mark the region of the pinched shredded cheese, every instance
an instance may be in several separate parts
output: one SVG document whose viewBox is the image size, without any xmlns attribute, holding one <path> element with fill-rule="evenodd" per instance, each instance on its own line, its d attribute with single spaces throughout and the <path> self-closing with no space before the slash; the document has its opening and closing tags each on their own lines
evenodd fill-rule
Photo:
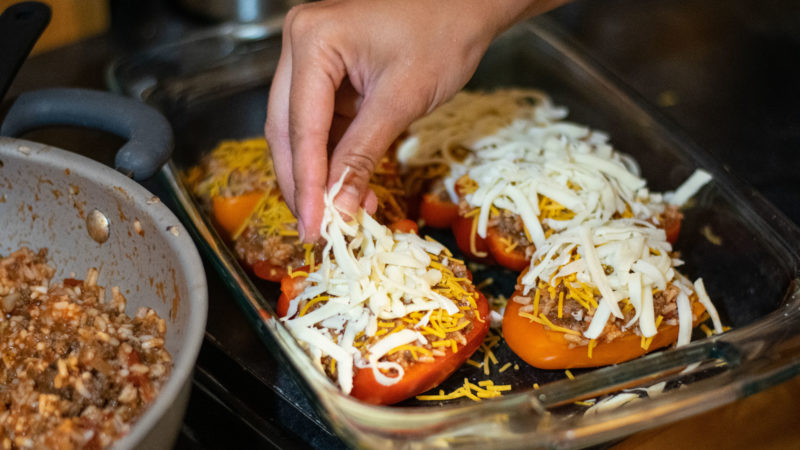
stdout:
<svg viewBox="0 0 800 450">
<path fill-rule="evenodd" d="M 468 280 L 456 277 L 449 268 L 444 246 L 434 241 L 421 238 L 412 233 L 393 233 L 361 210 L 353 221 L 348 222 L 340 215 L 333 202 L 342 184 L 341 180 L 324 196 L 325 206 L 320 233 L 326 243 L 316 269 L 308 274 L 306 288 L 290 302 L 289 313 L 283 320 L 295 337 L 305 346 L 320 368 L 327 357 L 337 360 L 335 379 L 345 393 L 351 392 L 355 368 L 370 368 L 376 380 L 386 386 L 398 383 L 404 376 L 404 365 L 389 356 L 406 351 L 415 359 L 432 357 L 446 348 L 455 353 L 464 339 L 461 333 L 470 323 L 469 317 L 481 318 L 476 305 L 477 292 L 465 287 Z M 324 301 L 317 301 L 323 296 L 328 298 Z"/>
</svg>

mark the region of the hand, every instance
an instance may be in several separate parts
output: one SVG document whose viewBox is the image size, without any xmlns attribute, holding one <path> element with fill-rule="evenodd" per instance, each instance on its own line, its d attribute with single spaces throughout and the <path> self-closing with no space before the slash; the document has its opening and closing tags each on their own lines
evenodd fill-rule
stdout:
<svg viewBox="0 0 800 450">
<path fill-rule="evenodd" d="M 289 206 L 297 218 L 300 235 L 307 243 L 318 240 L 325 191 L 340 179 L 346 168 L 351 168 L 335 203 L 344 213 L 353 213 L 361 206 L 372 212 L 377 204 L 374 193 L 368 192 L 368 181 L 375 166 L 386 150 L 414 119 L 430 111 L 453 96 L 469 80 L 492 39 L 517 20 L 551 8 L 564 0 L 454 0 L 445 2 L 426 0 L 328 0 L 294 7 L 286 16 L 281 56 L 271 87 L 265 133 L 271 148 L 280 187 Z"/>
</svg>

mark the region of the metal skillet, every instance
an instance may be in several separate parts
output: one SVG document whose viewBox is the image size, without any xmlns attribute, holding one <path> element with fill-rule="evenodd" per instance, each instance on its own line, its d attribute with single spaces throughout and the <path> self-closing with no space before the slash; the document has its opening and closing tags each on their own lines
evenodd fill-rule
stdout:
<svg viewBox="0 0 800 450">
<path fill-rule="evenodd" d="M 54 279 L 84 275 L 91 266 L 100 269 L 99 285 L 118 286 L 127 298 L 127 313 L 132 316 L 141 305 L 153 308 L 167 323 L 166 347 L 172 356 L 173 365 L 170 378 L 155 400 L 125 436 L 115 443 L 115 448 L 171 448 L 179 431 L 189 396 L 192 370 L 203 338 L 207 312 L 207 285 L 201 259 L 188 233 L 170 210 L 148 191 L 124 174 L 129 174 L 136 180 L 144 180 L 157 171 L 169 157 L 172 149 L 172 133 L 168 123 L 158 112 L 136 101 L 101 92 L 75 89 L 52 89 L 25 93 L 17 98 L 0 127 L 0 254 L 6 254 L 24 245 L 33 249 L 48 248 L 51 263 L 58 269 Z M 87 158 L 54 147 L 16 138 L 29 130 L 52 125 L 68 125 L 101 129 L 126 138 L 127 142 L 116 154 L 115 170 Z M 24 57 L 31 45 L 29 21 L 47 21 L 50 12 L 30 3 L 19 8 L 7 10 L 0 22 L 21 31 L 15 38 L 24 51 L 16 54 Z"/>
</svg>

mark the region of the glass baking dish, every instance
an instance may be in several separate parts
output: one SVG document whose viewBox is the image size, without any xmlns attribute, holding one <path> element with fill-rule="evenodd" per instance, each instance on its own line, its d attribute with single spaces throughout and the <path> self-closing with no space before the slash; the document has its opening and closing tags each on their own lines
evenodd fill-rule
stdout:
<svg viewBox="0 0 800 450">
<path fill-rule="evenodd" d="M 279 286 L 249 277 L 183 185 L 181 174 L 222 139 L 253 137 L 262 133 L 268 89 L 280 50 L 280 19 L 259 24 L 228 26 L 207 31 L 175 44 L 152 48 L 114 62 L 107 72 L 111 88 L 158 107 L 172 122 L 177 140 L 173 160 L 160 174 L 201 249 L 217 269 L 267 347 L 285 363 L 313 405 L 345 441 L 359 447 L 578 447 L 601 443 L 640 430 L 691 416 L 759 391 L 800 373 L 800 294 L 798 281 L 800 232 L 785 217 L 599 66 L 595 65 L 551 22 L 541 17 L 512 28 L 492 45 L 467 88 L 477 89 L 510 86 L 537 87 L 551 95 L 555 103 L 569 107 L 571 120 L 608 132 L 616 148 L 635 157 L 652 190 L 673 190 L 699 166 L 715 177 L 685 209 L 681 235 L 676 247 L 687 264 L 680 270 L 692 279 L 702 276 L 729 332 L 708 337 L 701 333 L 686 347 L 662 351 L 619 365 L 592 370 L 548 371 L 529 368 L 502 344 L 494 350 L 498 359 L 512 363 L 519 370 L 492 371 L 492 379 L 498 384 L 511 384 L 512 391 L 496 399 L 437 402 L 410 400 L 393 407 L 368 406 L 340 393 L 311 363 L 295 340 L 273 315 Z M 638 393 L 638 401 L 586 415 L 586 399 L 602 399 L 621 391 Z M 514 275 L 489 268 L 476 274 L 477 279 L 492 277 L 491 293 L 508 293 Z M 463 384 L 465 377 L 475 382 L 486 377 L 482 370 L 466 365 L 440 387 L 448 391 Z M 638 388 L 663 382 L 666 388 L 660 395 L 645 395 Z M 446 234 L 434 235 L 449 244 Z"/>
</svg>

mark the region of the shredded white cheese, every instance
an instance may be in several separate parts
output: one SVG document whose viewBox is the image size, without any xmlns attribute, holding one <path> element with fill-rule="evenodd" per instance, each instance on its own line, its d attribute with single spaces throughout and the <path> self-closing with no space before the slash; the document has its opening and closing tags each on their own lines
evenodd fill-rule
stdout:
<svg viewBox="0 0 800 450">
<path fill-rule="evenodd" d="M 407 166 L 424 165 L 436 162 L 448 164 L 451 172 L 443 179 L 453 201 L 457 202 L 454 185 L 464 174 L 478 186 L 463 197 L 471 207 L 479 208 L 477 234 L 485 238 L 491 208 L 500 208 L 519 215 L 534 245 L 539 246 L 545 240 L 544 225 L 558 231 L 593 220 L 608 221 L 615 215 L 631 214 L 635 217 L 646 219 L 662 213 L 665 205 L 660 194 L 650 194 L 632 159 L 614 150 L 604 133 L 563 120 L 566 116 L 566 108 L 554 106 L 546 95 L 536 90 L 498 90 L 490 94 L 462 93 L 429 115 L 411 125 L 408 137 L 400 143 L 399 161 Z M 572 214 L 551 216 L 539 210 L 540 195 L 556 202 Z M 457 159 L 451 155 L 455 149 L 468 151 Z"/>
<path fill-rule="evenodd" d="M 337 383 L 346 394 L 352 390 L 353 367 L 371 368 L 377 382 L 390 386 L 402 379 L 404 371 L 400 364 L 382 359 L 395 348 L 406 345 L 427 345 L 427 338 L 418 330 L 427 325 L 433 311 L 442 310 L 453 316 L 461 311 L 454 301 L 434 289 L 444 276 L 440 270 L 431 267 L 432 257 L 443 254 L 445 248 L 439 243 L 423 239 L 412 233 L 393 233 L 361 210 L 353 222 L 346 222 L 334 205 L 334 200 L 341 187 L 346 172 L 324 197 L 325 207 L 320 233 L 326 242 L 319 267 L 312 271 L 306 279 L 311 283 L 290 302 L 289 314 L 282 320 L 299 341 L 305 345 L 320 368 L 324 358 L 329 357 L 336 361 Z M 415 312 L 424 312 L 425 316 L 416 325 L 388 334 L 371 344 L 364 354 L 354 343 L 360 332 L 369 337 L 378 337 L 378 322 L 401 318 Z M 298 312 L 300 302 L 317 300 L 324 294 L 329 298 L 303 315 Z"/>
<path fill-rule="evenodd" d="M 691 331 L 692 313 L 689 297 L 695 293 L 718 326 L 718 316 L 702 286 L 692 285 L 672 269 L 681 262 L 670 257 L 672 249 L 663 230 L 655 226 L 668 204 L 681 206 L 712 179 L 708 173 L 699 169 L 675 191 L 663 194 L 650 192 L 634 160 L 614 149 L 605 133 L 566 121 L 567 109 L 553 105 L 548 96 L 539 91 L 507 89 L 488 94 L 462 93 L 429 115 L 412 124 L 407 138 L 401 143 L 400 162 L 408 166 L 445 162 L 451 170 L 443 181 L 454 202 L 463 201 L 477 210 L 476 234 L 485 238 L 494 209 L 506 210 L 519 216 L 527 236 L 535 248 L 528 272 L 521 279 L 525 294 L 543 283 L 550 284 L 574 275 L 576 282 L 596 287 L 600 294 L 599 304 L 591 310 L 592 320 L 584 335 L 587 339 L 598 339 L 610 317 L 623 318 L 621 302 L 626 300 L 634 310 L 634 316 L 626 322 L 625 329 L 636 326 L 640 335 L 648 339 L 658 333 L 653 294 L 677 286 L 682 291 L 678 299 L 679 345 L 686 344 Z M 542 210 L 542 198 L 554 202 L 556 212 Z M 467 183 L 462 198 L 455 197 L 456 182 Z"/>
<path fill-rule="evenodd" d="M 682 206 L 704 186 L 711 181 L 712 177 L 709 173 L 701 169 L 697 169 L 680 187 L 673 192 L 667 193 L 664 194 L 665 199 L 670 203 L 677 206 Z"/>
<path fill-rule="evenodd" d="M 666 382 L 660 382 L 648 387 L 628 389 L 618 393 L 609 396 L 601 400 L 596 402 L 583 413 L 588 416 L 615 409 L 630 403 L 641 399 L 640 393 L 647 397 L 654 398 L 663 394 L 666 386 Z"/>
<path fill-rule="evenodd" d="M 671 268 L 673 263 L 669 256 L 672 246 L 666 239 L 664 231 L 647 222 L 631 219 L 619 219 L 600 224 L 591 224 L 555 234 L 534 252 L 529 270 L 520 280 L 525 295 L 538 286 L 540 281 L 558 280 L 567 275 L 575 275 L 576 282 L 598 287 L 602 299 L 584 336 L 589 339 L 598 339 L 611 315 L 622 318 L 619 303 L 624 299 L 629 299 L 635 310 L 635 316 L 626 324 L 628 328 L 637 322 L 642 336 L 651 337 L 657 333 L 653 301 L 653 290 L 664 290 L 668 285 L 691 286 Z M 692 318 L 690 309 L 684 312 L 690 323 Z M 579 259 L 569 262 L 576 252 Z"/>
<path fill-rule="evenodd" d="M 718 313 L 706 291 L 702 278 L 698 278 L 694 283 L 695 290 L 698 296 L 699 301 L 702 303 L 712 320 L 716 333 L 721 334 L 724 330 Z"/>
</svg>

